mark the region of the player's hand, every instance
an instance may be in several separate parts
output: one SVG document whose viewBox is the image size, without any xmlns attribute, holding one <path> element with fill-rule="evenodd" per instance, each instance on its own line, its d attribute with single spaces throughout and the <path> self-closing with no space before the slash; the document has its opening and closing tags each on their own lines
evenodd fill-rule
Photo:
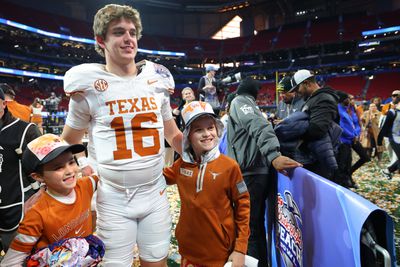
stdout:
<svg viewBox="0 0 400 267">
<path fill-rule="evenodd" d="M 167 89 L 169 94 L 172 95 L 173 95 L 174 91 L 174 88 L 169 88 Z"/>
<path fill-rule="evenodd" d="M 87 166 L 83 168 L 81 168 L 82 175 L 85 176 L 89 176 L 95 173 L 94 172 L 94 171 L 90 165 Z"/>
<path fill-rule="evenodd" d="M 298 167 L 302 167 L 302 164 L 288 157 L 284 156 L 279 156 L 276 158 L 271 162 L 274 168 L 279 172 L 285 175 L 289 175 L 288 174 L 287 170 L 290 169 Z"/>
<path fill-rule="evenodd" d="M 228 261 L 232 261 L 232 267 L 244 267 L 245 259 L 245 255 L 242 253 L 235 251 L 233 251 L 230 256 L 229 255 Z"/>
</svg>

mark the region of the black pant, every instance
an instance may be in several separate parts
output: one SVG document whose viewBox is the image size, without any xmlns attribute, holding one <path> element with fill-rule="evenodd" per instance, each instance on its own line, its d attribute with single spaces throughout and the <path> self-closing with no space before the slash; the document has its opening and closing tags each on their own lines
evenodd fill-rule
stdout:
<svg viewBox="0 0 400 267">
<path fill-rule="evenodd" d="M 265 223 L 266 200 L 267 196 L 267 190 L 268 178 L 267 173 L 263 175 L 244 176 L 244 180 L 247 186 L 250 196 L 250 231 L 251 231 L 248 244 L 248 249 L 247 254 L 256 258 L 259 260 L 258 267 L 264 267 L 268 266 L 267 261 L 267 245 Z"/>
<path fill-rule="evenodd" d="M 365 163 L 370 161 L 371 160 L 369 155 L 367 153 L 366 149 L 362 147 L 361 143 L 358 141 L 354 142 L 353 142 L 352 146 L 351 146 L 354 151 L 358 154 L 359 158 L 359 160 L 352 166 L 351 167 L 351 174 L 353 173 Z"/>
<path fill-rule="evenodd" d="M 341 143 L 339 147 L 338 155 L 337 156 L 338 170 L 335 176 L 335 182 L 343 186 L 348 187 L 351 185 L 352 180 L 351 167 L 352 169 L 351 163 L 352 165 L 352 153 L 351 148 L 352 148 L 351 144 L 349 144 Z"/>
<path fill-rule="evenodd" d="M 400 144 L 399 144 L 395 142 L 390 137 L 389 141 L 392 148 L 398 159 L 392 165 L 388 167 L 389 172 L 393 173 L 394 172 L 399 169 L 400 169 L 400 160 L 399 162 L 400 156 Z"/>
</svg>

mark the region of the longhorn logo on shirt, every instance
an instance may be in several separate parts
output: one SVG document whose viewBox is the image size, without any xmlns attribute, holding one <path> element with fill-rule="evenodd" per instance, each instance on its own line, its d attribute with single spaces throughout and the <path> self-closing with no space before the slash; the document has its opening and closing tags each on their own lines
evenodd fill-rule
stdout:
<svg viewBox="0 0 400 267">
<path fill-rule="evenodd" d="M 97 91 L 102 92 L 106 91 L 108 87 L 108 82 L 106 80 L 102 79 L 99 79 L 94 82 L 94 87 Z"/>
<path fill-rule="evenodd" d="M 301 267 L 303 264 L 303 250 L 302 233 L 300 228 L 302 223 L 302 218 L 298 206 L 294 200 L 290 191 L 284 191 L 285 198 L 284 200 L 279 192 L 277 198 L 278 206 L 278 220 L 279 245 L 282 257 L 286 267 Z"/>
<path fill-rule="evenodd" d="M 221 174 L 219 173 L 217 173 L 210 171 L 210 173 L 212 176 L 213 180 L 216 180 L 217 176 Z"/>
</svg>

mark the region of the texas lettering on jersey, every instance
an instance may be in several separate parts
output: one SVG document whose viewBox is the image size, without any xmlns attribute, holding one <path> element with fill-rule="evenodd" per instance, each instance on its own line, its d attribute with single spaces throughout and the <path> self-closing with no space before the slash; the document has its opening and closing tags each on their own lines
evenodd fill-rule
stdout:
<svg viewBox="0 0 400 267">
<path fill-rule="evenodd" d="M 156 101 L 154 97 L 144 97 L 140 98 L 124 99 L 113 100 L 105 102 L 105 103 L 109 108 L 109 115 L 111 116 L 116 114 L 137 113 L 135 112 L 148 111 L 157 110 L 158 108 Z"/>
</svg>

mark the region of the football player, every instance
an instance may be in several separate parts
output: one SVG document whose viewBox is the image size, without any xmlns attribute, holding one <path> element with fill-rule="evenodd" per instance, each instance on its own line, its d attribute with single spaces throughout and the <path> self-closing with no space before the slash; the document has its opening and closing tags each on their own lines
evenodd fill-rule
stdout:
<svg viewBox="0 0 400 267">
<path fill-rule="evenodd" d="M 100 179 L 97 194 L 97 234 L 105 242 L 106 250 L 103 260 L 104 266 L 132 266 L 134 245 L 138 244 L 141 266 L 165 266 L 169 247 L 171 224 L 169 205 L 165 191 L 166 184 L 162 172 L 164 165 L 164 137 L 177 152 L 181 152 L 182 136 L 173 119 L 168 95 L 173 92 L 174 81 L 170 71 L 163 66 L 147 61 L 135 62 L 142 27 L 139 11 L 129 6 L 109 4 L 99 10 L 95 16 L 93 26 L 96 43 L 96 51 L 105 58 L 106 64 L 84 64 L 73 67 L 66 74 L 64 80 L 64 91 L 71 96 L 67 120 L 62 137 L 71 144 L 80 143 L 87 130 L 89 134 L 89 152 L 95 161 Z M 81 157 L 77 159 L 85 175 L 93 171 L 85 157 Z"/>
</svg>

